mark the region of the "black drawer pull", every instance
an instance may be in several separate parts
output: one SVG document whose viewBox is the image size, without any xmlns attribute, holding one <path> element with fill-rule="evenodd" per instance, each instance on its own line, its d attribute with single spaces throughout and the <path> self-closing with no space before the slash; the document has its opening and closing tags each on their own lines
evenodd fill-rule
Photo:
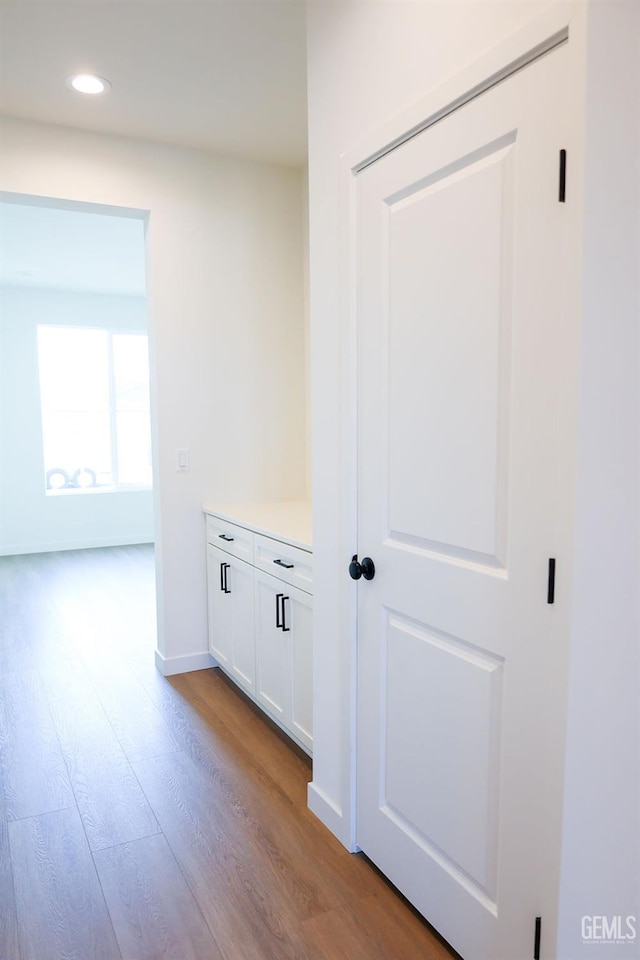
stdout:
<svg viewBox="0 0 640 960">
<path fill-rule="evenodd" d="M 223 533 L 219 535 L 219 538 L 222 539 L 227 542 L 233 542 L 235 538 L 231 537 L 230 537 Z"/>
<path fill-rule="evenodd" d="M 282 567 L 286 569 L 291 569 L 295 566 L 294 565 L 293 563 L 289 563 L 280 559 L 274 559 L 273 563 Z"/>
<path fill-rule="evenodd" d="M 280 601 L 283 596 L 282 592 L 281 593 L 276 594 L 276 627 L 282 629 L 282 626 L 280 610 Z"/>
</svg>

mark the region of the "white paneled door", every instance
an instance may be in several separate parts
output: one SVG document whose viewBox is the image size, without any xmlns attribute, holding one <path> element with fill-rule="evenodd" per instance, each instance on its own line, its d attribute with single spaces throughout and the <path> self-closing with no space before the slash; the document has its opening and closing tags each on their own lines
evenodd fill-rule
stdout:
<svg viewBox="0 0 640 960">
<path fill-rule="evenodd" d="M 558 47 L 357 174 L 358 435 L 359 549 L 375 560 L 376 577 L 358 584 L 358 844 L 466 960 L 527 960 L 534 956 L 536 917 L 542 916 L 541 957 L 553 957 L 553 914 L 558 875 L 558 815 L 562 786 L 565 640 L 553 629 L 557 607 L 548 603 L 549 558 L 555 558 L 555 523 L 564 505 L 557 499 L 558 453 L 566 439 L 558 427 L 562 388 L 564 337 L 567 205 L 559 201 L 560 152 L 566 145 L 566 47 Z"/>
</svg>

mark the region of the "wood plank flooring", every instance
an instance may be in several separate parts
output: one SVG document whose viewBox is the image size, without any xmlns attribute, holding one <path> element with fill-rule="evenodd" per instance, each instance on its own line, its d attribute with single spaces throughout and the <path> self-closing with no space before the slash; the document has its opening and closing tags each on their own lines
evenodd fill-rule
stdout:
<svg viewBox="0 0 640 960">
<path fill-rule="evenodd" d="M 77 957 L 86 960 L 111 960 L 119 954 L 111 922 L 77 808 L 72 807 L 9 823 L 9 838 L 14 877 L 20 949 L 23 957 L 36 960 L 60 960 L 67 957 Z"/>
<path fill-rule="evenodd" d="M 17 917 L 16 913 L 12 866 L 9 846 L 8 823 L 6 816 L 6 805 L 4 797 L 2 769 L 0 765 L 0 933 L 0 957 L 12 959 L 19 956 Z"/>
<path fill-rule="evenodd" d="M 164 836 L 158 835 L 100 851 L 95 857 L 97 871 L 123 956 L 147 960 L 169 957 L 179 960 L 199 960 L 204 957 L 217 958 L 222 956 Z M 131 895 L 132 888 L 137 894 Z"/>
<path fill-rule="evenodd" d="M 210 670 L 164 679 L 154 668 L 155 618 L 153 548 L 139 546 L 0 559 L 0 960 L 449 960 L 453 955 L 362 855 L 350 855 L 306 808 L 306 787 L 312 773 L 307 759 L 285 740 L 219 671 Z"/>
<path fill-rule="evenodd" d="M 37 673 L 26 671 L 22 673 L 8 673 L 0 677 L 0 762 L 3 772 L 5 803 L 7 820 L 14 820 L 54 811 L 73 804 L 73 792 L 40 677 Z"/>
</svg>

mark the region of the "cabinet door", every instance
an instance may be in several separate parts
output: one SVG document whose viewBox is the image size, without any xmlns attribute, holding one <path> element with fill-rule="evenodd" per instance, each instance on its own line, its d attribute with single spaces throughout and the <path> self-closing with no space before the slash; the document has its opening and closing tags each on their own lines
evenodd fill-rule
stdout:
<svg viewBox="0 0 640 960">
<path fill-rule="evenodd" d="M 310 749 L 312 744 L 312 596 L 298 589 L 290 588 L 285 595 L 290 598 L 284 600 L 284 615 L 285 625 L 290 627 L 291 714 L 290 719 L 290 729 L 299 740 Z"/>
<path fill-rule="evenodd" d="M 254 568 L 241 560 L 229 556 L 227 560 L 229 564 L 226 577 L 227 599 L 230 603 L 231 611 L 230 631 L 231 635 L 231 673 L 249 693 L 255 694 L 255 642 L 254 619 L 254 588 L 253 584 Z"/>
<path fill-rule="evenodd" d="M 256 641 L 256 698 L 276 719 L 286 726 L 290 711 L 289 685 L 287 681 L 289 656 L 289 634 L 282 630 L 280 616 L 282 597 L 294 588 L 269 575 L 255 570 L 255 619 Z"/>
<path fill-rule="evenodd" d="M 229 670 L 231 666 L 231 606 L 229 602 L 229 595 L 224 592 L 224 577 L 226 568 L 224 565 L 229 563 L 230 557 L 222 551 L 208 544 L 207 551 L 208 624 L 209 630 L 209 651 L 222 667 Z"/>
<path fill-rule="evenodd" d="M 209 615 L 209 650 L 221 666 L 248 691 L 253 693 L 255 689 L 255 648 L 253 606 L 253 567 L 209 544 L 207 550 L 208 605 Z"/>
<path fill-rule="evenodd" d="M 256 632 L 257 700 L 302 744 L 310 749 L 312 745 L 312 601 L 311 595 L 256 569 Z"/>
</svg>

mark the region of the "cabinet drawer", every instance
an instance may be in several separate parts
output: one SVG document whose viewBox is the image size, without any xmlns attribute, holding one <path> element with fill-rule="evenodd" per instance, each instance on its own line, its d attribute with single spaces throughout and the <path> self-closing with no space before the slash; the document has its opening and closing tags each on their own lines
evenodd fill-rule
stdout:
<svg viewBox="0 0 640 960">
<path fill-rule="evenodd" d="M 255 566 L 277 578 L 301 589 L 308 593 L 312 593 L 313 581 L 312 554 L 282 542 L 260 535 L 255 533 L 254 552 L 254 560 Z"/>
<path fill-rule="evenodd" d="M 206 520 L 206 526 L 207 542 L 230 554 L 253 564 L 254 542 L 254 534 L 242 527 L 215 516 L 207 515 Z"/>
</svg>

